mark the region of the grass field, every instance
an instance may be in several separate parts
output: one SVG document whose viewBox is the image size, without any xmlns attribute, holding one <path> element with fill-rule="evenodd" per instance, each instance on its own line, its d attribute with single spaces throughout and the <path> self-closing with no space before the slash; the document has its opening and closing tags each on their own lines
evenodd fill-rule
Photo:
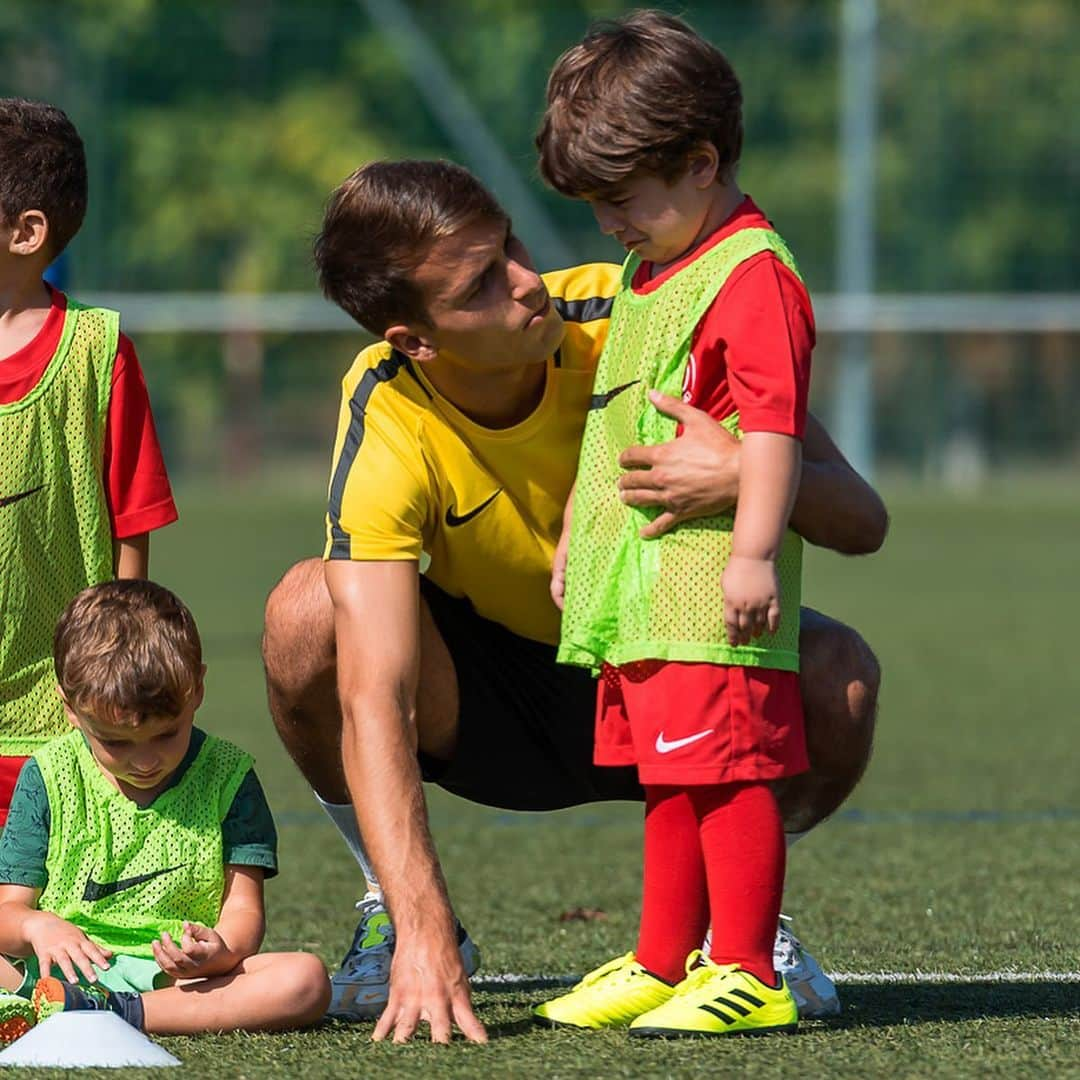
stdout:
<svg viewBox="0 0 1080 1080">
<path fill-rule="evenodd" d="M 163 1040 L 193 1075 L 244 1077 L 512 1076 L 533 1077 L 744 1075 L 758 1077 L 1080 1076 L 1080 787 L 1075 609 L 1080 496 L 1024 495 L 1020 489 L 973 501 L 905 495 L 892 500 L 893 528 L 886 550 L 872 559 L 852 561 L 814 552 L 806 569 L 807 601 L 857 626 L 880 654 L 885 673 L 876 756 L 868 776 L 843 813 L 798 846 L 790 860 L 786 907 L 825 969 L 845 973 L 843 1017 L 833 1024 L 808 1024 L 793 1038 L 631 1046 L 623 1035 L 540 1031 L 528 1023 L 527 1006 L 551 991 L 526 984 L 479 983 L 476 1001 L 493 1040 L 488 1046 L 371 1045 L 369 1025 L 331 1025 L 302 1034 Z M 252 748 L 281 828 L 282 874 L 268 886 L 271 948 L 309 948 L 334 965 L 351 936 L 358 873 L 276 742 L 267 719 L 257 650 L 262 599 L 287 564 L 321 546 L 321 505 L 316 485 L 307 499 L 288 492 L 210 495 L 182 491 L 183 522 L 155 539 L 152 573 L 188 600 L 201 624 L 210 671 L 201 723 Z M 484 975 L 511 973 L 543 978 L 582 972 L 632 946 L 637 915 L 639 811 L 624 804 L 544 815 L 497 813 L 431 792 L 433 827 L 457 910 L 484 952 Z M 579 905 L 606 910 L 606 921 L 559 923 L 559 913 Z M 1073 972 L 1070 982 L 1014 975 Z"/>
</svg>

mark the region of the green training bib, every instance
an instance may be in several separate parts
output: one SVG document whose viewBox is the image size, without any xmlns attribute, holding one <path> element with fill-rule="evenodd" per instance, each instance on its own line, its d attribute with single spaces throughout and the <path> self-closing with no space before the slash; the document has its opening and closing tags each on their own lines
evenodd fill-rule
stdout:
<svg viewBox="0 0 1080 1080">
<path fill-rule="evenodd" d="M 656 445 L 676 438 L 676 421 L 658 412 L 646 398 L 651 388 L 681 398 L 694 330 L 735 268 L 745 260 L 769 250 L 796 274 L 795 260 L 779 235 L 767 229 L 744 229 L 728 237 L 648 294 L 634 294 L 630 284 L 640 260 L 632 254 L 624 264 L 621 288 L 615 300 L 609 334 L 599 364 L 580 454 L 567 569 L 559 660 L 598 670 L 602 662 L 618 665 L 644 659 L 706 662 L 797 671 L 802 540 L 789 529 L 776 563 L 782 591 L 782 619 L 778 631 L 739 648 L 728 645 L 724 631 L 721 577 L 730 555 L 734 512 L 688 521 L 655 540 L 641 540 L 639 530 L 659 512 L 628 507 L 618 498 L 619 454 L 633 444 Z M 722 424 L 739 436 L 737 413 L 723 419 Z"/>
</svg>

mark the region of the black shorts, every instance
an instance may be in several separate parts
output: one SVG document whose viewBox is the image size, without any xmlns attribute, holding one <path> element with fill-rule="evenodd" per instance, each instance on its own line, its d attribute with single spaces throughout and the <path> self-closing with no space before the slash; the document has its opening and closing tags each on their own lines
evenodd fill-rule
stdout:
<svg viewBox="0 0 1080 1080">
<path fill-rule="evenodd" d="M 454 758 L 446 763 L 420 755 L 424 778 L 472 802 L 510 810 L 550 810 L 608 800 L 643 800 L 643 793 L 634 767 L 607 768 L 592 765 L 596 683 L 586 669 L 557 664 L 555 648 L 514 634 L 501 625 L 478 616 L 468 601 L 452 598 L 422 576 L 420 589 L 456 667 L 460 703 L 458 743 Z"/>
</svg>

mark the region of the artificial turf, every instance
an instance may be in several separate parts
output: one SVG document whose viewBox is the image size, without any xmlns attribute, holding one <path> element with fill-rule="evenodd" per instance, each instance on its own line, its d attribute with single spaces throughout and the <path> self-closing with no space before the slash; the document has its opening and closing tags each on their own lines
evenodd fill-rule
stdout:
<svg viewBox="0 0 1080 1080">
<path fill-rule="evenodd" d="M 828 970 L 845 972 L 843 1017 L 830 1024 L 806 1024 L 796 1036 L 751 1040 L 632 1043 L 622 1034 L 534 1030 L 527 1008 L 551 989 L 481 980 L 497 972 L 542 977 L 576 975 L 632 946 L 637 912 L 639 809 L 624 804 L 547 815 L 502 813 L 475 807 L 437 791 L 429 793 L 434 831 L 457 910 L 485 954 L 475 1001 L 492 1038 L 488 1046 L 372 1045 L 370 1025 L 329 1024 L 313 1031 L 274 1036 L 234 1035 L 162 1040 L 192 1075 L 250 1077 L 302 1076 L 591 1077 L 691 1076 L 723 1073 L 761 1077 L 1080 1076 L 1080 986 L 1077 982 L 1019 981 L 1008 972 L 1080 971 L 1078 944 L 1080 819 L 1077 718 L 1080 670 L 1073 653 L 1080 496 L 1066 491 L 1025 496 L 1019 489 L 965 500 L 908 493 L 892 497 L 893 528 L 884 552 L 860 561 L 812 552 L 805 570 L 806 601 L 857 626 L 881 657 L 884 673 L 876 757 L 864 782 L 841 814 L 792 851 L 785 904 L 799 933 Z M 257 652 L 262 599 L 291 560 L 320 550 L 322 510 L 316 483 L 304 499 L 279 492 L 181 492 L 182 522 L 155 538 L 151 572 L 190 602 L 202 629 L 210 674 L 200 723 L 251 748 L 280 825 L 282 873 L 268 887 L 268 948 L 310 948 L 333 966 L 350 939 L 359 874 L 271 733 Z M 559 915 L 577 907 L 600 909 L 607 918 L 562 922 Z M 952 973 L 957 982 L 895 979 L 901 973 Z"/>
</svg>

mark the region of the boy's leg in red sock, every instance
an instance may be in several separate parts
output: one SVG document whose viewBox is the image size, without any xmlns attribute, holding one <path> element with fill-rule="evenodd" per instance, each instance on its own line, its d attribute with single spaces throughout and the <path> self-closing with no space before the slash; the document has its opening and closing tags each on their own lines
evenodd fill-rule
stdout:
<svg viewBox="0 0 1080 1080">
<path fill-rule="evenodd" d="M 686 956 L 700 946 L 708 923 L 706 882 L 697 814 L 685 790 L 676 787 L 647 785 L 644 848 L 643 903 L 636 958 L 647 970 L 669 982 L 676 983 L 684 977 Z"/>
<path fill-rule="evenodd" d="M 712 930 L 711 959 L 720 964 L 736 963 L 769 986 L 777 985 L 771 954 L 781 905 L 786 856 L 782 819 L 771 788 L 764 782 L 745 782 L 687 788 L 697 819 L 707 881 Z"/>
</svg>

